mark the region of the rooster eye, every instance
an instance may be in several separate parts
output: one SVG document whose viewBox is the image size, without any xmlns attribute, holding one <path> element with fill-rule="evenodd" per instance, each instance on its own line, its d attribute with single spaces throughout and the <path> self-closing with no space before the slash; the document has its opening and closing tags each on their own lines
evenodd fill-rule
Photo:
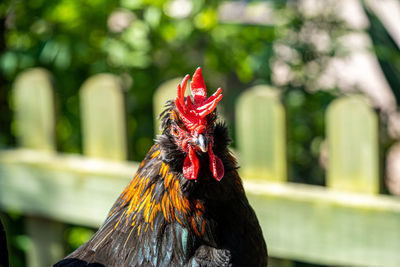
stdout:
<svg viewBox="0 0 400 267">
<path fill-rule="evenodd" d="M 179 134 L 178 129 L 175 127 L 172 128 L 172 133 L 176 136 Z"/>
</svg>

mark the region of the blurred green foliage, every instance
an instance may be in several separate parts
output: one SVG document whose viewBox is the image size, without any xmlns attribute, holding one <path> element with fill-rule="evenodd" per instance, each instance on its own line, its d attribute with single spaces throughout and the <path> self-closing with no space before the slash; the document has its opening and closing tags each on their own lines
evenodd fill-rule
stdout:
<svg viewBox="0 0 400 267">
<path fill-rule="evenodd" d="M 0 69 L 5 80 L 4 91 L 9 91 L 12 82 L 18 73 L 29 67 L 40 66 L 47 68 L 54 74 L 57 87 L 59 117 L 57 121 L 57 139 L 59 150 L 67 152 L 77 152 L 81 151 L 78 88 L 89 75 L 101 72 L 111 72 L 120 75 L 127 88 L 128 126 L 131 141 L 131 159 L 141 160 L 152 142 L 151 96 L 159 84 L 167 79 L 189 73 L 197 66 L 204 66 L 210 87 L 223 86 L 230 104 L 234 101 L 236 95 L 252 81 L 270 82 L 269 59 L 272 52 L 272 43 L 276 37 L 276 29 L 271 26 L 237 25 L 219 24 L 217 20 L 217 1 L 193 1 L 190 14 L 183 18 L 176 18 L 166 15 L 170 1 L 102 1 L 41 1 L 37 1 L 11 1 L 5 13 L 5 50 L 0 57 Z M 5 139 L 13 135 L 10 127 Z"/>
<path fill-rule="evenodd" d="M 81 152 L 81 134 L 78 91 L 83 81 L 91 75 L 102 72 L 110 72 L 119 76 L 126 89 L 130 159 L 140 161 L 153 142 L 152 96 L 158 85 L 169 79 L 193 72 L 197 66 L 203 66 L 209 89 L 222 87 L 224 91 L 223 112 L 231 128 L 234 115 L 233 105 L 237 96 L 247 88 L 256 84 L 274 84 L 282 90 L 282 99 L 287 108 L 289 177 L 292 181 L 319 184 L 324 184 L 324 171 L 318 161 L 325 134 L 324 115 L 325 109 L 337 94 L 334 84 L 320 92 L 315 86 L 329 59 L 344 54 L 336 40 L 348 30 L 336 16 L 334 10 L 327 6 L 324 14 L 305 16 L 296 1 L 268 1 L 281 21 L 275 24 L 258 25 L 246 23 L 228 23 L 219 21 L 218 11 L 221 1 L 205 0 L 183 1 L 187 4 L 176 13 L 173 0 L 122 0 L 118 1 L 102 0 L 8 0 L 0 2 L 0 147 L 14 144 L 12 117 L 11 85 L 18 73 L 29 67 L 40 66 L 49 70 L 55 76 L 58 115 L 56 128 L 58 149 L 64 152 Z M 80 228 L 67 228 L 66 235 L 71 251 L 90 237 L 92 231 Z M 273 76 L 272 67 L 278 63 L 290 72 L 289 79 L 278 81 Z M 321 48 L 312 37 L 315 32 L 324 32 L 326 46 Z M 23 245 L 17 243 L 12 246 L 23 250 Z M 21 218 L 10 219 L 21 224 Z"/>
<path fill-rule="evenodd" d="M 75 250 L 84 243 L 86 242 L 92 237 L 96 230 L 83 227 L 75 226 L 71 226 L 70 228 L 69 226 L 65 232 L 65 238 L 67 241 L 68 246 L 67 249 L 69 251 L 73 251 Z"/>
<path fill-rule="evenodd" d="M 9 259 L 9 265 L 14 267 L 24 266 L 26 265 L 25 260 L 25 254 L 28 248 L 30 241 L 31 241 L 25 233 L 25 227 L 23 218 L 20 213 L 13 211 L 7 212 L 9 213 L 0 212 L 0 218 L 3 223 L 6 230 L 7 235 L 6 237 L 9 248 L 9 252 L 12 256 Z"/>
<path fill-rule="evenodd" d="M 327 3 L 325 11 L 314 14 L 308 14 L 301 10 L 301 5 L 294 2 L 278 10 L 288 21 L 276 30 L 282 34 L 275 40 L 274 52 L 271 58 L 271 64 L 287 71 L 287 75 L 284 80 L 272 79 L 272 83 L 277 84 L 283 91 L 283 101 L 286 107 L 288 128 L 287 134 L 288 143 L 289 179 L 294 182 L 299 182 L 323 185 L 325 181 L 325 173 L 322 165 L 320 164 L 323 141 L 325 137 L 325 111 L 329 103 L 339 94 L 335 84 L 331 85 L 321 84 L 320 80 L 330 59 L 334 57 L 341 57 L 345 55 L 344 49 L 339 43 L 338 39 L 349 31 L 344 22 L 338 18 L 334 5 Z"/>
<path fill-rule="evenodd" d="M 400 49 L 399 47 L 388 32 L 383 24 L 377 16 L 366 6 L 363 0 L 363 7 L 366 14 L 370 23 L 368 29 L 368 34 L 370 35 L 373 45 L 374 52 L 378 59 L 381 69 L 384 74 L 386 79 L 389 84 L 393 94 L 396 100 L 397 106 L 400 106 Z"/>
<path fill-rule="evenodd" d="M 2 4 L 5 29 L 5 49 L 0 58 L 0 68 L 4 81 L 2 91 L 8 91 L 17 74 L 28 67 L 41 66 L 50 70 L 55 77 L 58 100 L 57 141 L 59 150 L 67 152 L 81 152 L 78 90 L 83 81 L 92 74 L 103 72 L 111 72 L 120 76 L 127 89 L 128 128 L 130 139 L 130 159 L 141 160 L 152 143 L 151 96 L 159 84 L 170 78 L 193 72 L 196 66 L 204 66 L 209 88 L 223 87 L 225 92 L 225 107 L 232 107 L 237 96 L 248 86 L 262 83 L 273 84 L 271 77 L 271 62 L 283 59 L 273 45 L 288 46 L 295 55 L 284 62 L 294 75 L 293 79 L 277 85 L 285 91 L 284 100 L 288 107 L 289 117 L 292 109 L 309 109 L 309 102 L 316 104 L 315 110 L 326 105 L 317 99 L 306 98 L 300 107 L 292 105 L 286 96 L 292 89 L 313 96 L 313 85 L 325 67 L 327 59 L 337 54 L 338 46 L 335 41 L 344 31 L 343 24 L 335 17 L 334 12 L 305 18 L 295 2 L 288 4 L 283 1 L 270 1 L 279 17 L 285 18 L 283 23 L 272 25 L 261 25 L 222 23 L 218 21 L 219 1 L 186 1 L 189 6 L 187 14 L 174 14 L 173 1 L 161 0 L 157 1 L 131 0 L 116 1 L 94 0 L 85 2 L 70 0 L 56 1 L 34 0 L 28 1 L 9 1 Z M 299 157 L 299 151 L 308 151 L 313 139 L 323 137 L 323 124 L 316 136 L 312 125 L 314 121 L 306 112 L 304 119 L 312 124 L 303 125 L 295 120 L 289 121 L 295 135 L 288 137 L 295 144 L 305 144 L 304 149 L 292 148 L 296 157 L 289 153 L 290 160 L 309 158 L 310 154 L 304 152 Z M 327 33 L 329 45 L 322 52 L 309 37 L 316 31 Z M 3 145 L 12 143 L 12 128 L 8 127 L 1 135 Z M 304 127 L 310 128 L 308 140 L 295 138 Z M 310 164 L 301 172 L 312 181 L 312 169 L 315 164 Z M 224 108 L 225 117 L 231 122 L 234 115 L 232 109 Z M 6 125 L 11 115 L 8 108 L 7 117 L 3 121 Z M 303 168 L 300 163 L 292 169 Z M 319 94 L 331 95 L 330 91 Z"/>
</svg>

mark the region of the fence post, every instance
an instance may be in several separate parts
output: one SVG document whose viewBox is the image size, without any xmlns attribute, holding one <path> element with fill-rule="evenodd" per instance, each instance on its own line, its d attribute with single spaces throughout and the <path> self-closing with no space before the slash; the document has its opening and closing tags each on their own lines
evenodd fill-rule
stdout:
<svg viewBox="0 0 400 267">
<path fill-rule="evenodd" d="M 83 136 L 83 153 L 88 156 L 114 160 L 125 160 L 127 157 L 127 139 L 126 130 L 125 107 L 123 89 L 117 77 L 111 74 L 99 74 L 87 79 L 82 86 L 80 92 L 81 119 Z"/>
<path fill-rule="evenodd" d="M 385 171 L 385 182 L 388 189 L 391 194 L 398 196 L 400 196 L 400 142 L 396 142 L 396 143 L 392 145 L 388 151 L 386 158 Z"/>
<path fill-rule="evenodd" d="M 378 121 L 377 116 L 368 103 L 367 99 L 363 96 L 359 95 L 353 95 L 337 99 L 331 103 L 327 110 L 326 117 L 328 152 L 327 181 L 327 187 L 338 190 L 370 194 L 375 194 L 379 192 L 378 149 Z M 347 232 L 351 231 L 355 233 L 365 233 L 365 227 L 363 224 L 355 225 L 351 216 L 344 214 L 337 214 L 335 221 L 336 224 L 340 224 L 339 229 L 343 229 L 343 232 L 336 232 L 335 236 L 329 233 L 324 236 L 325 242 L 329 242 L 334 239 L 343 247 L 354 248 L 354 242 L 353 238 L 349 238 Z M 373 247 L 379 246 L 379 238 L 374 237 L 373 232 L 366 235 L 355 235 L 358 239 L 363 241 Z M 359 258 L 363 259 L 366 255 L 362 253 L 356 253 L 357 249 L 352 249 L 350 253 L 354 259 Z M 366 217 L 369 213 L 368 210 L 363 210 Z M 347 256 L 342 254 L 337 255 L 339 258 Z M 372 216 L 369 220 L 375 220 Z"/>
<path fill-rule="evenodd" d="M 175 78 L 167 81 L 163 83 L 158 87 L 153 96 L 153 102 L 154 124 L 154 131 L 155 135 L 160 133 L 160 128 L 159 130 L 160 122 L 158 118 L 161 112 L 164 110 L 165 102 L 172 99 L 175 99 L 177 95 L 177 87 L 180 82 L 181 84 L 182 78 Z M 190 87 L 187 87 L 186 94 L 187 96 L 188 92 L 188 88 Z"/>
<path fill-rule="evenodd" d="M 55 129 L 54 106 L 54 101 L 53 86 L 51 76 L 46 70 L 38 68 L 33 68 L 22 73 L 16 78 L 13 90 L 13 97 L 15 109 L 15 120 L 17 140 L 20 147 L 48 151 L 55 151 Z"/>
<path fill-rule="evenodd" d="M 241 175 L 246 178 L 262 178 L 271 181 L 283 182 L 287 180 L 286 153 L 285 111 L 280 99 L 278 90 L 267 86 L 256 86 L 251 88 L 241 95 L 237 103 L 236 114 L 236 136 L 240 159 L 241 169 Z"/>
<path fill-rule="evenodd" d="M 51 76 L 46 70 L 39 68 L 34 68 L 23 72 L 17 78 L 13 87 L 13 96 L 15 111 L 15 120 L 17 139 L 19 147 L 52 152 L 56 151 L 55 142 L 54 93 Z M 33 267 L 48 266 L 54 263 L 63 257 L 64 253 L 63 242 L 63 232 L 64 228 L 62 224 L 43 218 L 27 216 L 26 220 L 27 228 L 27 232 L 31 239 L 32 243 L 27 253 L 28 266 Z"/>
<path fill-rule="evenodd" d="M 240 170 L 242 178 L 249 178 L 264 179 L 275 182 L 286 182 L 287 178 L 286 155 L 286 132 L 285 111 L 280 99 L 280 95 L 278 89 L 263 85 L 259 85 L 249 89 L 239 97 L 236 108 L 236 136 L 241 168 Z M 289 267 L 294 266 L 293 262 L 289 260 L 274 258 L 269 258 L 269 266 L 274 267 Z"/>
<path fill-rule="evenodd" d="M 376 114 L 368 104 L 366 98 L 360 95 L 355 95 L 334 100 L 328 108 L 326 117 L 327 123 L 327 133 L 329 157 L 327 173 L 327 186 L 331 188 L 356 192 L 374 194 L 379 192 L 378 145 L 378 120 Z"/>
</svg>

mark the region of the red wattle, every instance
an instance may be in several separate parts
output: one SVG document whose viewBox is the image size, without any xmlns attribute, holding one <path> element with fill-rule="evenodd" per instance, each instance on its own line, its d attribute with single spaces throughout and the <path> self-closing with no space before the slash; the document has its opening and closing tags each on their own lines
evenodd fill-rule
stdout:
<svg viewBox="0 0 400 267">
<path fill-rule="evenodd" d="M 224 174 L 224 168 L 221 160 L 218 156 L 214 155 L 210 143 L 209 147 L 208 152 L 209 150 L 210 169 L 213 174 L 214 178 L 218 181 L 219 181 L 223 178 Z"/>
<path fill-rule="evenodd" d="M 188 145 L 189 151 L 184 161 L 183 167 L 183 171 L 184 177 L 190 180 L 196 179 L 198 174 L 199 166 L 199 162 L 194 150 L 193 150 L 191 146 L 189 146 Z"/>
</svg>

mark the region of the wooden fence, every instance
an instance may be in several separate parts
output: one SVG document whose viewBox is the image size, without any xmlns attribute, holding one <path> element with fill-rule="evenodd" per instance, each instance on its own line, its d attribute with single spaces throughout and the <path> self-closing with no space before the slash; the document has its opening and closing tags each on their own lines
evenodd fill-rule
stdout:
<svg viewBox="0 0 400 267">
<path fill-rule="evenodd" d="M 271 256 L 280 258 L 332 265 L 357 266 L 400 266 L 400 198 L 379 195 L 378 144 L 378 117 L 362 96 L 350 96 L 337 99 L 329 107 L 326 115 L 327 125 L 327 146 L 329 153 L 327 173 L 327 187 L 288 183 L 286 169 L 285 109 L 281 104 L 278 91 L 266 86 L 259 86 L 249 89 L 238 99 L 236 109 L 237 118 L 236 129 L 242 176 L 247 194 L 260 220 Z M 5 211 L 16 210 L 23 212 L 27 217 L 27 231 L 33 241 L 27 255 L 29 266 L 47 266 L 63 257 L 63 223 L 69 223 L 97 227 L 102 223 L 110 207 L 137 169 L 138 162 L 127 162 L 125 118 L 123 93 L 117 78 L 110 74 L 97 75 L 85 81 L 80 92 L 84 155 L 56 153 L 55 138 L 54 91 L 51 76 L 46 70 L 35 68 L 24 72 L 16 79 L 13 90 L 18 148 L 0 151 L 0 208 Z M 157 115 L 164 100 L 174 97 L 178 80 L 172 80 L 160 86 L 154 97 L 154 110 Z"/>
</svg>

